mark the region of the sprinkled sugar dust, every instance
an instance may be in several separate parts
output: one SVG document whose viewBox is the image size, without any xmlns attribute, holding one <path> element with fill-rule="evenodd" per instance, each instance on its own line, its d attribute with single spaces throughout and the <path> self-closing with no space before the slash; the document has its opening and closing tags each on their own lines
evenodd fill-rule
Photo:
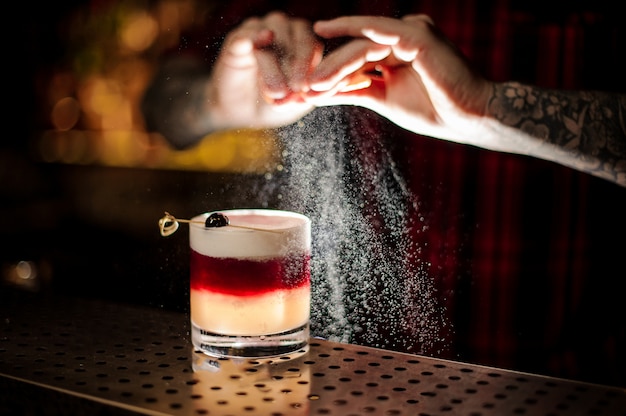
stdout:
<svg viewBox="0 0 626 416">
<path fill-rule="evenodd" d="M 434 353 L 445 348 L 444 332 L 450 329 L 443 310 L 434 293 L 434 285 L 428 274 L 428 265 L 419 260 L 419 249 L 412 240 L 410 233 L 425 228 L 420 219 L 417 198 L 409 193 L 381 137 L 372 132 L 380 121 L 369 113 L 353 108 L 330 107 L 318 109 L 299 122 L 279 131 L 284 151 L 284 169 L 268 178 L 264 191 L 279 193 L 280 208 L 301 212 L 312 219 L 312 292 L 311 325 L 312 335 L 334 340 L 416 353 Z"/>
</svg>

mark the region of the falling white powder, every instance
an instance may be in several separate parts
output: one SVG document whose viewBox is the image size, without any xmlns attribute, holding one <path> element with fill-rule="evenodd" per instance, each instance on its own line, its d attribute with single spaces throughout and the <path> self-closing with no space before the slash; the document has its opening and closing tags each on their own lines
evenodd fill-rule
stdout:
<svg viewBox="0 0 626 416">
<path fill-rule="evenodd" d="M 296 124 L 282 129 L 280 135 L 284 152 L 284 170 L 269 176 L 263 192 L 279 193 L 280 208 L 303 213 L 312 219 L 312 296 L 311 325 L 312 335 L 336 341 L 355 343 L 416 353 L 433 353 L 445 343 L 441 335 L 447 325 L 444 312 L 438 303 L 426 264 L 419 259 L 419 251 L 408 232 L 425 228 L 424 224 L 415 225 L 421 218 L 409 212 L 419 212 L 418 199 L 411 195 L 380 137 L 363 131 L 372 130 L 380 120 L 362 109 L 334 107 L 318 109 Z"/>
</svg>

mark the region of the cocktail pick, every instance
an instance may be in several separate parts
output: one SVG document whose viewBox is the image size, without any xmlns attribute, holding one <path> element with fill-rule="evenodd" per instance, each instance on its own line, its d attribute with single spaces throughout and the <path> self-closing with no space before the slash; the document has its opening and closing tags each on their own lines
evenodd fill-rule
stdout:
<svg viewBox="0 0 626 416">
<path fill-rule="evenodd" d="M 208 228 L 213 228 L 227 226 L 237 228 L 268 232 L 281 232 L 277 230 L 272 230 L 231 224 L 227 217 L 223 214 L 217 213 L 212 214 L 206 221 L 196 221 L 185 219 L 180 219 L 175 217 L 165 210 L 164 216 L 158 222 L 161 235 L 165 237 L 171 235 L 177 231 L 179 227 L 179 223 L 192 223 L 203 224 Z"/>
<path fill-rule="evenodd" d="M 159 227 L 161 235 L 165 237 L 170 235 L 177 231 L 179 227 L 179 222 L 191 222 L 190 220 L 186 220 L 178 219 L 166 211 L 165 216 L 159 219 Z M 200 221 L 197 222 L 201 223 Z"/>
</svg>

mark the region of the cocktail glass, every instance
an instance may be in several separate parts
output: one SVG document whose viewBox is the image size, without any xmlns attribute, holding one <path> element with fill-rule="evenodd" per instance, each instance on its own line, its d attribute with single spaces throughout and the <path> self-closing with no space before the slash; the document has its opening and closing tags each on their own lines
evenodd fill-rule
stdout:
<svg viewBox="0 0 626 416">
<path fill-rule="evenodd" d="M 265 357 L 287 354 L 307 347 L 309 335 L 310 297 L 310 220 L 304 215 L 286 211 L 266 209 L 239 209 L 200 214 L 190 221 L 190 302 L 193 346 L 209 355 L 221 357 Z M 208 218 L 217 215 L 224 216 L 230 221 L 228 225 L 209 227 L 204 225 Z"/>
</svg>

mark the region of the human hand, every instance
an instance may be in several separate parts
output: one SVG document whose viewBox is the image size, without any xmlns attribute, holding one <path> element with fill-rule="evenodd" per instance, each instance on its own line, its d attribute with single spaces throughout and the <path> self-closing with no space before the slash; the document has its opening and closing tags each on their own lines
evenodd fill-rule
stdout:
<svg viewBox="0 0 626 416">
<path fill-rule="evenodd" d="M 294 122 L 312 110 L 313 105 L 303 100 L 302 93 L 308 89 L 307 78 L 313 69 L 321 60 L 323 47 L 312 31 L 311 24 L 303 19 L 289 18 L 281 12 L 273 12 L 261 18 L 255 17 L 246 19 L 242 24 L 227 35 L 213 70 L 207 91 L 213 128 L 249 127 L 253 128 L 276 127 Z"/>
<path fill-rule="evenodd" d="M 311 90 L 305 96 L 306 101 L 319 106 L 344 104 L 362 106 L 375 111 L 398 125 L 416 133 L 460 142 L 473 143 L 482 140 L 477 128 L 486 109 L 491 87 L 491 83 L 474 72 L 461 53 L 438 31 L 429 17 L 424 15 L 410 15 L 401 19 L 367 16 L 350 16 L 314 23 L 314 31 L 320 36 L 327 39 L 348 36 L 354 39 L 328 54 L 311 74 L 309 79 Z M 364 75 L 371 77 L 371 84 L 366 88 L 351 90 L 349 83 Z"/>
</svg>

